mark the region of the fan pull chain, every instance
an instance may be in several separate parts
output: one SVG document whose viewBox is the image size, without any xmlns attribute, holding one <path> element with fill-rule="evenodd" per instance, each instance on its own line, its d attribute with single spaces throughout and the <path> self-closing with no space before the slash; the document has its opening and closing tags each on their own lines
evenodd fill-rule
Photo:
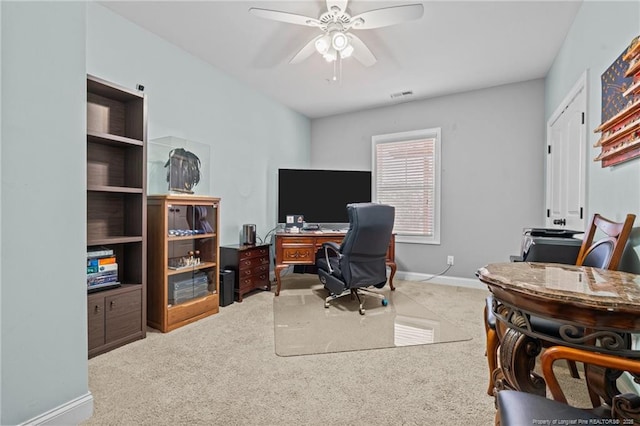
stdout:
<svg viewBox="0 0 640 426">
<path fill-rule="evenodd" d="M 337 81 L 341 86 L 342 78 L 342 59 L 343 58 L 339 57 L 335 60 L 331 62 L 333 62 L 333 74 L 332 81 L 335 82 Z"/>
</svg>

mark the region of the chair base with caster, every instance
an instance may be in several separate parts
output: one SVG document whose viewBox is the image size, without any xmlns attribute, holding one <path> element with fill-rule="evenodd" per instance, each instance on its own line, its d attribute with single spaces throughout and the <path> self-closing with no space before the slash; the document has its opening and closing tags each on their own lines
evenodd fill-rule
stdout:
<svg viewBox="0 0 640 426">
<path fill-rule="evenodd" d="M 370 295 L 382 300 L 381 301 L 382 306 L 388 306 L 388 301 L 384 295 L 370 290 L 365 288 L 361 288 L 348 289 L 339 294 L 333 294 L 329 296 L 325 299 L 324 307 L 328 308 L 331 301 L 335 300 L 344 296 L 349 295 L 355 296 L 358 300 L 359 304 L 359 313 L 364 316 L 365 310 L 363 306 L 363 300 L 360 296 Z"/>
</svg>

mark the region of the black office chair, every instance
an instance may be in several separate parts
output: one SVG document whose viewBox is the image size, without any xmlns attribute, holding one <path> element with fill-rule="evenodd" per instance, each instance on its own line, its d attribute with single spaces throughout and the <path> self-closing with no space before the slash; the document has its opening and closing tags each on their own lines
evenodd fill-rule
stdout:
<svg viewBox="0 0 640 426">
<path fill-rule="evenodd" d="M 387 281 L 386 264 L 386 254 L 389 245 L 394 224 L 395 209 L 391 206 L 371 203 L 356 203 L 347 205 L 350 226 L 348 231 L 340 245 L 333 242 L 327 242 L 323 244 L 321 253 L 316 262 L 319 278 L 331 295 L 325 299 L 325 308 L 329 308 L 329 302 L 346 295 L 355 295 L 360 303 L 359 311 L 363 316 L 365 312 L 360 296 L 366 293 L 382 299 L 382 304 L 386 307 L 387 301 L 384 295 L 367 290 L 365 287 L 383 288 Z"/>
</svg>

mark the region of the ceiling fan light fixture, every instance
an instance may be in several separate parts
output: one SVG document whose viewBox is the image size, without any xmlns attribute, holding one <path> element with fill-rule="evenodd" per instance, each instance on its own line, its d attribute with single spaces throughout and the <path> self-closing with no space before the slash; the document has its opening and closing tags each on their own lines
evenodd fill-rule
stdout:
<svg viewBox="0 0 640 426">
<path fill-rule="evenodd" d="M 338 51 L 342 50 L 349 44 L 347 36 L 343 33 L 338 31 L 334 32 L 331 38 L 331 44 L 334 49 Z"/>
<path fill-rule="evenodd" d="M 353 46 L 350 44 L 349 44 L 339 52 L 342 59 L 347 58 L 351 56 L 354 50 Z"/>
<path fill-rule="evenodd" d="M 315 41 L 315 47 L 318 52 L 323 55 L 327 53 L 331 47 L 331 38 L 329 35 L 325 35 Z"/>
<path fill-rule="evenodd" d="M 337 60 L 337 52 L 335 49 L 331 48 L 327 51 L 327 52 L 323 54 L 324 59 L 328 62 L 332 62 Z"/>
</svg>

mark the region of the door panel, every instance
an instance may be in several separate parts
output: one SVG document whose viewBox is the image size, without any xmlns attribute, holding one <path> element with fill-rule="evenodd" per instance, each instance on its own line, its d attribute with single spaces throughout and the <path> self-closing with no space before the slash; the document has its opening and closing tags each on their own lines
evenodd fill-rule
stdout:
<svg viewBox="0 0 640 426">
<path fill-rule="evenodd" d="M 586 119 L 585 115 L 586 107 L 586 100 L 585 87 L 581 87 L 569 101 L 564 109 L 551 118 L 548 127 L 547 182 L 547 211 L 546 226 L 552 228 L 563 228 L 579 230 L 583 230 L 585 226 L 585 199 L 586 187 L 585 183 L 586 175 Z"/>
</svg>

